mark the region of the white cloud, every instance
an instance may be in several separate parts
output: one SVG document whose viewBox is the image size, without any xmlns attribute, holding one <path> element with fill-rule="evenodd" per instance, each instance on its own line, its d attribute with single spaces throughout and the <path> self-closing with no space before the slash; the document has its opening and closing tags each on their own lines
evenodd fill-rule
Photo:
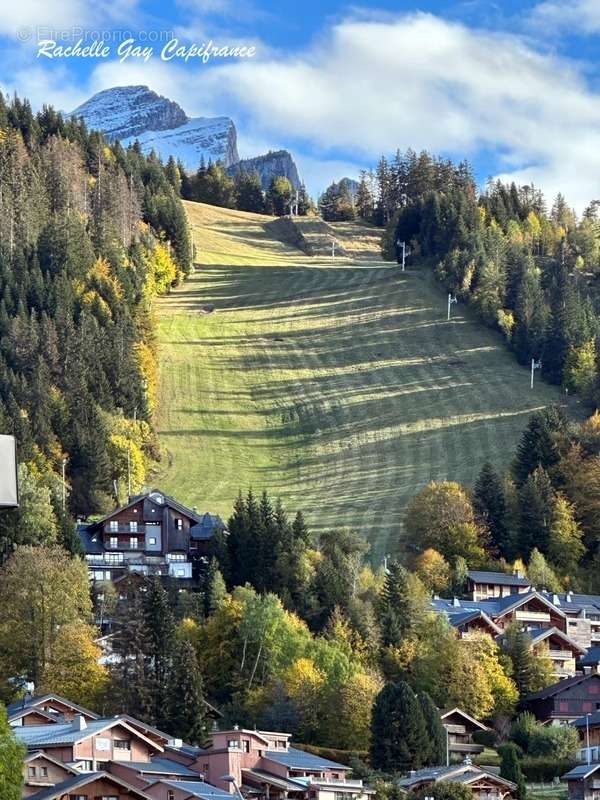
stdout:
<svg viewBox="0 0 600 800">
<path fill-rule="evenodd" d="M 570 200 L 579 207 L 600 193 L 600 98 L 589 88 L 573 62 L 535 51 L 526 41 L 515 36 L 473 29 L 429 15 L 417 14 L 386 21 L 350 20 L 337 24 L 325 40 L 306 52 L 250 63 L 228 64 L 198 73 L 194 91 L 215 111 L 234 115 L 237 107 L 249 118 L 252 129 L 266 138 L 304 140 L 310 148 L 335 156 L 336 152 L 352 153 L 356 162 L 409 146 L 475 157 L 482 149 L 502 153 L 506 174 L 518 176 L 530 175 L 551 195 L 564 187 L 571 188 Z"/>
<path fill-rule="evenodd" d="M 291 147 L 312 191 L 377 159 L 378 155 L 409 146 L 474 159 L 483 152 L 497 154 L 504 177 L 537 183 L 550 198 L 561 189 L 578 209 L 600 195 L 600 95 L 588 86 L 583 73 L 574 62 L 536 51 L 529 41 L 512 35 L 475 29 L 430 15 L 420 14 L 391 18 L 351 19 L 336 24 L 308 50 L 286 54 L 269 52 L 264 59 L 210 66 L 160 62 L 156 57 L 147 63 L 111 61 L 97 65 L 85 87 L 75 86 L 58 72 L 47 78 L 33 70 L 16 85 L 20 93 L 41 96 L 63 108 L 71 108 L 94 92 L 111 86 L 143 83 L 180 103 L 190 116 L 228 114 L 238 123 L 242 155 L 255 155 L 269 147 Z"/>
<path fill-rule="evenodd" d="M 57 31 L 65 31 L 73 27 L 107 25 L 115 22 L 129 20 L 136 10 L 137 0 L 55 0 L 50 4 L 41 3 L 40 0 L 18 0 L 18 2 L 6 2 L 2 4 L 2 13 L 0 17 L 0 34 L 17 37 L 17 32 L 30 28 L 36 39 L 35 31 L 39 28 Z"/>
<path fill-rule="evenodd" d="M 530 16 L 530 23 L 535 26 L 541 26 L 544 31 L 554 31 L 558 33 L 571 33 L 575 31 L 587 34 L 592 34 L 600 32 L 600 3 L 596 0 L 546 0 L 534 7 Z"/>
</svg>

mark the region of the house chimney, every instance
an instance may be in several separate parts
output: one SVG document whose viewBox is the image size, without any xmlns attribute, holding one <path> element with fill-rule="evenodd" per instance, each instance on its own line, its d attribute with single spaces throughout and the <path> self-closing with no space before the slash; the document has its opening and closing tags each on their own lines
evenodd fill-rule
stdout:
<svg viewBox="0 0 600 800">
<path fill-rule="evenodd" d="M 73 718 L 72 725 L 72 729 L 76 731 L 84 731 L 87 727 L 87 723 L 83 715 L 79 714 Z"/>
<path fill-rule="evenodd" d="M 461 605 L 460 600 L 456 597 L 454 597 L 453 600 L 453 606 L 456 607 L 461 607 Z"/>
<path fill-rule="evenodd" d="M 557 594 L 555 592 L 552 596 L 552 603 L 556 606 L 560 605 L 560 600 Z"/>
<path fill-rule="evenodd" d="M 572 602 L 572 591 L 568 591 L 566 597 L 567 602 Z"/>
</svg>

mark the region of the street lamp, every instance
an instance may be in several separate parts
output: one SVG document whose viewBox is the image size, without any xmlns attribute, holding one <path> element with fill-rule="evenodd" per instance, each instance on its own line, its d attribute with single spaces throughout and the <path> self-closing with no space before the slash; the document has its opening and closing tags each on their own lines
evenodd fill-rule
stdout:
<svg viewBox="0 0 600 800">
<path fill-rule="evenodd" d="M 228 783 L 231 783 L 234 787 L 238 796 L 239 800 L 245 800 L 242 794 L 239 786 L 234 775 L 228 774 L 221 777 L 221 780 Z"/>
</svg>

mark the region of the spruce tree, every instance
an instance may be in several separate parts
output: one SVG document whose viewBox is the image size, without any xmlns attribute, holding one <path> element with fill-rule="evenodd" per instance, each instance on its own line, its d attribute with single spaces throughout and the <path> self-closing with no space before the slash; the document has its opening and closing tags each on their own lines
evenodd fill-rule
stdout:
<svg viewBox="0 0 600 800">
<path fill-rule="evenodd" d="M 544 554 L 548 551 L 555 498 L 554 492 L 548 475 L 544 469 L 538 467 L 527 479 L 520 492 L 520 524 L 519 547 L 520 555 L 527 559 L 535 548 Z"/>
<path fill-rule="evenodd" d="M 388 684 L 377 694 L 372 714 L 371 765 L 375 769 L 387 772 L 401 772 L 422 767 L 425 762 L 429 747 L 427 728 L 421 706 L 410 686 L 404 682 Z"/>
<path fill-rule="evenodd" d="M 388 646 L 397 647 L 412 626 L 413 622 L 412 618 L 413 600 L 408 582 L 409 572 L 397 561 L 392 561 L 388 568 L 377 609 L 377 616 L 381 632 L 382 646 Z"/>
<path fill-rule="evenodd" d="M 489 530 L 492 543 L 502 556 L 511 557 L 511 547 L 506 500 L 503 486 L 501 480 L 492 466 L 489 462 L 484 464 L 475 485 L 473 503 L 475 511 L 478 517 Z"/>
<path fill-rule="evenodd" d="M 417 694 L 417 698 L 420 704 L 427 730 L 428 740 L 428 751 L 424 760 L 424 766 L 438 766 L 446 763 L 446 731 L 442 723 L 439 711 L 433 702 L 430 696 L 425 692 L 421 692 Z"/>
<path fill-rule="evenodd" d="M 525 780 L 521 768 L 518 756 L 517 746 L 513 743 L 509 742 L 502 747 L 501 763 L 500 768 L 500 776 L 505 779 L 515 783 L 517 787 L 516 794 L 516 800 L 526 800 L 527 794 Z"/>
<path fill-rule="evenodd" d="M 169 675 L 172 656 L 175 643 L 175 621 L 168 594 L 162 585 L 159 578 L 155 578 L 147 582 L 144 600 L 145 620 L 147 635 L 147 653 L 149 661 L 149 671 L 153 687 L 154 720 L 159 727 L 165 724 L 164 717 L 168 707 L 169 685 Z"/>
<path fill-rule="evenodd" d="M 535 469 L 542 467 L 547 470 L 553 467 L 559 460 L 559 453 L 555 437 L 549 423 L 548 416 L 538 412 L 532 415 L 522 435 L 517 449 L 517 453 L 513 468 L 513 472 L 517 486 L 522 486 Z"/>
<path fill-rule="evenodd" d="M 203 585 L 203 596 L 204 612 L 206 617 L 212 616 L 223 603 L 227 591 L 225 582 L 219 569 L 219 565 L 217 559 L 213 557 L 210 562 L 206 574 Z"/>
<path fill-rule="evenodd" d="M 551 666 L 547 660 L 538 658 L 532 651 L 530 636 L 519 627 L 517 623 L 512 623 L 506 630 L 503 636 L 504 642 L 504 649 L 512 664 L 512 677 L 518 688 L 521 698 L 548 685 L 552 682 L 551 671 Z"/>
<path fill-rule="evenodd" d="M 195 650 L 192 644 L 186 640 L 181 640 L 175 644 L 172 671 L 170 677 L 170 686 L 169 709 L 167 723 L 168 730 L 175 736 L 193 745 L 204 746 L 208 730 L 208 723 L 206 713 L 206 705 L 204 701 L 202 677 Z"/>
</svg>

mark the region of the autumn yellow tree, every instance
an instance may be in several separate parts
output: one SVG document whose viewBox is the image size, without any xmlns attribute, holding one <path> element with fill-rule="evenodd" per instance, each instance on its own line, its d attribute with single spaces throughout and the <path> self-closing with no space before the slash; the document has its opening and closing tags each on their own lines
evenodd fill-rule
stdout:
<svg viewBox="0 0 600 800">
<path fill-rule="evenodd" d="M 484 540 L 482 532 L 476 524 L 472 503 L 464 488 L 457 482 L 431 482 L 415 496 L 408 507 L 406 519 L 406 529 L 415 545 L 423 550 L 432 548 L 439 552 L 446 560 L 453 562 L 458 555 L 464 557 L 470 565 L 476 565 L 485 558 Z"/>
<path fill-rule="evenodd" d="M 451 570 L 450 566 L 446 560 L 439 552 L 432 548 L 429 548 L 417 557 L 415 564 L 415 569 L 422 582 L 431 592 L 436 593 L 442 592 L 448 587 L 451 577 Z"/>
<path fill-rule="evenodd" d="M 94 641 L 95 629 L 80 620 L 62 625 L 58 631 L 42 675 L 40 692 L 54 692 L 67 697 L 79 704 L 93 708 L 98 706 L 108 685 L 108 676 L 106 668 L 98 662 L 102 651 Z"/>
<path fill-rule="evenodd" d="M 88 623 L 93 619 L 87 567 L 81 559 L 71 557 L 60 546 L 21 546 L 16 549 L 0 573 L 0 678 L 4 684 L 4 691 L 8 691 L 7 679 L 22 675 L 40 687 L 54 657 L 54 653 L 63 625 Z"/>
</svg>

